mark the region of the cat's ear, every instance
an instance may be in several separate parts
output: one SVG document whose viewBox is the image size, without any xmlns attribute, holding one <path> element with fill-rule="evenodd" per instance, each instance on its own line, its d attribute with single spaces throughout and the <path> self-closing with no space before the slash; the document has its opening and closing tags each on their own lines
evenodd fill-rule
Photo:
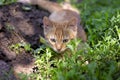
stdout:
<svg viewBox="0 0 120 80">
<path fill-rule="evenodd" d="M 46 29 L 49 29 L 47 28 L 51 27 L 51 22 L 48 17 L 45 16 L 43 19 L 43 25 L 45 26 L 42 26 Z"/>
<path fill-rule="evenodd" d="M 69 29 L 71 29 L 75 31 L 77 30 L 77 19 L 78 18 L 74 17 L 69 21 L 68 25 L 69 24 L 68 28 L 69 26 Z"/>
</svg>

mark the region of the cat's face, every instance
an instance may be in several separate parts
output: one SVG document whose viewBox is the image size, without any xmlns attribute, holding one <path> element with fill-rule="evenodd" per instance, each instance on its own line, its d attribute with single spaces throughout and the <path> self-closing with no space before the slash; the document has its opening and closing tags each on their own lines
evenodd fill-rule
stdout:
<svg viewBox="0 0 120 80">
<path fill-rule="evenodd" d="M 57 23 L 53 22 L 46 17 L 44 17 L 43 21 L 44 27 L 43 25 L 44 29 L 44 35 L 46 39 L 46 40 L 51 48 L 55 51 L 59 53 L 64 52 L 67 47 L 66 46 L 68 42 L 72 39 L 76 38 L 77 32 L 77 22 L 75 18 L 72 18 L 70 21 L 62 23 Z"/>
</svg>

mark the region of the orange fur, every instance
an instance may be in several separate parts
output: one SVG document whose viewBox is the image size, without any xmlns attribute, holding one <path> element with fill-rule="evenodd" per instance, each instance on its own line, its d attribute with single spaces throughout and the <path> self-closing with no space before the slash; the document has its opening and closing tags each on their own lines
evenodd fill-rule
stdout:
<svg viewBox="0 0 120 80">
<path fill-rule="evenodd" d="M 74 10 L 70 8 L 71 9 L 66 9 L 62 8 L 59 4 L 52 2 L 51 2 L 47 0 L 19 0 L 20 2 L 34 4 L 32 5 L 37 5 L 49 11 L 50 13 L 51 11 L 51 16 L 50 14 L 49 18 L 44 16 L 43 21 L 44 26 L 43 24 L 45 38 L 48 43 L 55 51 L 61 53 L 59 52 L 63 52 L 66 48 L 67 43 L 72 39 L 79 38 L 84 42 L 87 40 L 86 34 L 83 28 L 80 24 L 80 18 L 78 12 L 77 12 Z"/>
</svg>

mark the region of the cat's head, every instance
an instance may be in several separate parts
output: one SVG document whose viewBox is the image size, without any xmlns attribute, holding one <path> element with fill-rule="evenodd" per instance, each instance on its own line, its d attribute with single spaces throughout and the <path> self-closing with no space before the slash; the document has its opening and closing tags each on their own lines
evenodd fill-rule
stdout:
<svg viewBox="0 0 120 80">
<path fill-rule="evenodd" d="M 44 31 L 44 35 L 46 40 L 51 48 L 55 51 L 59 53 L 64 52 L 67 47 L 66 46 L 68 42 L 72 39 L 76 38 L 77 34 L 77 19 L 75 18 L 73 18 L 66 22 L 62 23 L 58 23 L 51 21 L 48 17 L 44 17 L 43 22 L 44 26 L 43 24 Z"/>
</svg>

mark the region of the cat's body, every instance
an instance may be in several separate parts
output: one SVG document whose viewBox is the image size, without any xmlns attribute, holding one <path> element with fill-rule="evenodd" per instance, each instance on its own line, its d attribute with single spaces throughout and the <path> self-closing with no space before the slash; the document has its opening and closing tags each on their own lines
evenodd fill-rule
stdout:
<svg viewBox="0 0 120 80">
<path fill-rule="evenodd" d="M 29 3 L 35 5 L 37 5 L 43 8 L 44 9 L 45 9 L 52 13 L 51 14 L 49 17 L 48 19 L 48 17 L 44 17 L 43 20 L 44 35 L 46 40 L 51 47 L 57 52 L 59 53 L 64 51 L 66 48 L 67 43 L 72 39 L 79 38 L 84 42 L 87 40 L 86 35 L 84 30 L 80 24 L 80 18 L 78 13 L 72 10 L 67 9 L 63 9 L 59 4 L 55 3 L 45 0 L 19 0 L 19 2 L 25 3 Z"/>
</svg>

